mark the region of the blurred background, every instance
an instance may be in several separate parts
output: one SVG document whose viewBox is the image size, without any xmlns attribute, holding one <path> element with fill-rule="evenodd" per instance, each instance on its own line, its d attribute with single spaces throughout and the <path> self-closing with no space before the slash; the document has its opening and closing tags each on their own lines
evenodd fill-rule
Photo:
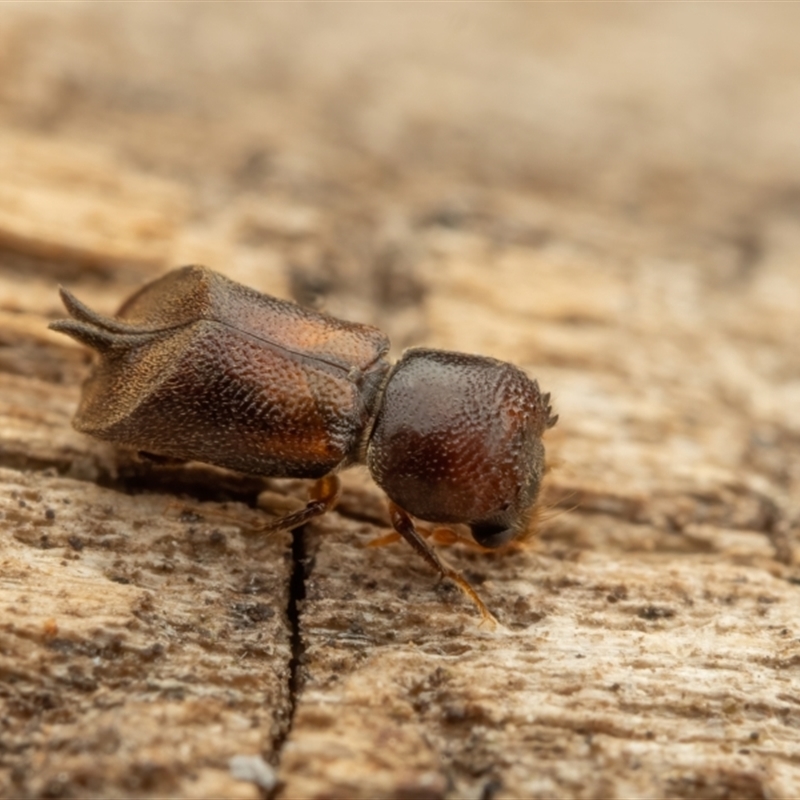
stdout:
<svg viewBox="0 0 800 800">
<path fill-rule="evenodd" d="M 711 4 L 334 4 L 268 4 L 5 4 L 0 25 L 0 113 L 4 130 L 110 149 L 128 167 L 180 182 L 189 189 L 190 219 L 202 239 L 203 220 L 249 198 L 288 206 L 281 224 L 306 240 L 324 215 L 337 230 L 325 233 L 333 272 L 347 257 L 368 262 L 364 247 L 407 226 L 480 227 L 501 243 L 510 239 L 542 244 L 550 223 L 538 203 L 599 219 L 611 214 L 640 235 L 656 235 L 658 254 L 683 257 L 716 251 L 714 269 L 745 269 L 763 250 L 764 226 L 771 217 L 797 214 L 800 197 L 800 61 L 796 38 L 800 11 L 781 4 L 718 6 Z M 248 246 L 258 246 L 259 228 L 254 220 Z M 583 238 L 602 240 L 602 232 L 589 228 Z"/>
</svg>

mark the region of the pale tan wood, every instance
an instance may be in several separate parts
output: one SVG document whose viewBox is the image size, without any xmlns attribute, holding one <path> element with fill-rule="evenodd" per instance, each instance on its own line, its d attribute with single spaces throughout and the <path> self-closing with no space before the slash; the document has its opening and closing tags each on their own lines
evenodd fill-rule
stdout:
<svg viewBox="0 0 800 800">
<path fill-rule="evenodd" d="M 800 390 L 800 238 L 796 194 L 800 163 L 796 10 L 790 7 L 600 7 L 482 4 L 447 6 L 338 6 L 320 16 L 282 5 L 69 5 L 48 10 L 12 5 L 0 21 L 0 697 L 0 796 L 377 798 L 660 797 L 790 797 L 800 794 Z M 404 543 L 368 548 L 389 527 L 383 496 L 362 470 L 346 472 L 340 507 L 296 536 L 258 537 L 251 526 L 303 502 L 303 481 L 265 481 L 196 465 L 156 466 L 75 433 L 69 424 L 89 361 L 81 348 L 45 329 L 61 312 L 55 287 L 64 282 L 94 309 L 110 314 L 133 287 L 173 266 L 195 260 L 267 292 L 323 304 L 332 313 L 382 326 L 396 349 L 419 344 L 490 354 L 522 365 L 550 393 L 561 420 L 547 435 L 549 470 L 536 537 L 506 552 L 487 555 L 456 545 L 441 555 L 470 578 L 502 625 L 491 631 L 454 587 L 439 583 Z"/>
</svg>

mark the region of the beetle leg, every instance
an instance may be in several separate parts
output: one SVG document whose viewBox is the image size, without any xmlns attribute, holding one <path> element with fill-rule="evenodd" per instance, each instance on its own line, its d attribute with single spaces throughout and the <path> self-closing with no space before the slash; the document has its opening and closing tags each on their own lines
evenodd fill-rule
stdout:
<svg viewBox="0 0 800 800">
<path fill-rule="evenodd" d="M 441 526 L 438 526 L 425 535 L 438 545 L 452 546 L 450 545 L 460 544 L 470 549 L 482 552 L 493 552 L 481 545 L 471 538 L 461 535 L 450 528 Z"/>
<path fill-rule="evenodd" d="M 303 525 L 315 517 L 320 516 L 333 508 L 339 498 L 341 486 L 339 478 L 335 475 L 327 475 L 314 483 L 309 491 L 309 500 L 304 508 L 276 519 L 259 528 L 260 533 L 274 533 L 280 531 L 290 531 Z"/>
<path fill-rule="evenodd" d="M 372 548 L 383 547 L 394 543 L 401 540 L 402 538 L 400 534 L 396 532 L 392 532 L 371 540 L 364 545 L 365 547 Z"/>
<path fill-rule="evenodd" d="M 480 545 L 472 539 L 460 535 L 449 528 L 440 526 L 432 529 L 426 528 L 420 528 L 414 527 L 423 538 L 432 540 L 438 546 L 448 546 L 456 544 L 461 544 L 481 552 L 494 552 Z M 379 537 L 368 542 L 365 546 L 370 548 L 381 547 L 392 544 L 401 540 L 401 534 L 393 532 Z"/>
<path fill-rule="evenodd" d="M 435 551 L 430 547 L 421 534 L 417 531 L 411 518 L 406 512 L 390 500 L 389 505 L 390 517 L 394 528 L 430 566 L 434 568 L 442 578 L 447 578 L 454 582 L 458 587 L 477 607 L 480 612 L 484 622 L 488 622 L 494 625 L 498 622 L 469 583 L 460 573 L 444 564 L 440 559 Z"/>
</svg>

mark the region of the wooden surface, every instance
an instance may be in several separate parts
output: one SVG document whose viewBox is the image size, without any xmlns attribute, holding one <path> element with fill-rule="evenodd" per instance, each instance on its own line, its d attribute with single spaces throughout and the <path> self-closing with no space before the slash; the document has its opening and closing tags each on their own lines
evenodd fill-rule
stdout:
<svg viewBox="0 0 800 800">
<path fill-rule="evenodd" d="M 796 6 L 284 5 L 80 5 L 4 7 L 0 35 L 0 797 L 469 798 L 584 797 L 778 798 L 800 795 L 800 119 Z M 77 434 L 70 426 L 89 356 L 45 325 L 61 315 L 56 288 L 62 282 L 92 307 L 110 314 L 134 287 L 174 265 L 202 263 L 259 289 L 384 328 L 396 354 L 414 343 L 493 355 L 522 365 L 552 396 L 560 422 L 546 437 L 549 467 L 537 537 L 524 546 L 487 556 L 455 545 L 442 556 L 468 576 L 502 624 L 489 631 L 457 589 L 439 582 L 407 546 L 365 547 L 388 527 L 383 497 L 362 470 L 348 472 L 340 509 L 297 534 L 263 540 L 251 530 L 264 515 L 303 499 L 303 481 L 265 481 L 198 465 L 158 466 Z"/>
</svg>

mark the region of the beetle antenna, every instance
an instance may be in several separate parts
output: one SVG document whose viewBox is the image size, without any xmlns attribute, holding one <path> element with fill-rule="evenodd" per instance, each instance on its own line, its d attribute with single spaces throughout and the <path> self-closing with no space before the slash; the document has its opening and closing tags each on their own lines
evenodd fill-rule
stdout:
<svg viewBox="0 0 800 800">
<path fill-rule="evenodd" d="M 520 536 L 515 540 L 518 542 L 524 542 L 534 537 L 538 532 L 540 524 L 549 522 L 567 513 L 577 510 L 580 506 L 580 502 L 576 502 L 567 508 L 562 505 L 563 502 L 577 496 L 578 492 L 574 490 L 552 502 L 546 503 L 538 503 L 534 508 L 527 526 Z"/>
</svg>

